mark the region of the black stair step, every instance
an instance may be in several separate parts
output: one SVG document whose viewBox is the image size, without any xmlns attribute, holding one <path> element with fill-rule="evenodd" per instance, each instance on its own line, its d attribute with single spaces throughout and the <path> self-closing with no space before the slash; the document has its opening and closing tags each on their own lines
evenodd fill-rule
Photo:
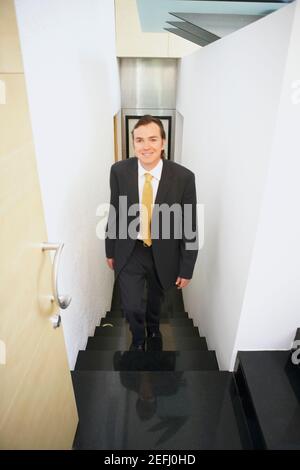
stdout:
<svg viewBox="0 0 300 470">
<path fill-rule="evenodd" d="M 193 327 L 193 320 L 188 318 L 170 318 L 172 319 L 161 318 L 160 321 L 161 324 L 169 324 L 173 326 L 184 327 L 189 327 L 189 326 Z M 126 318 L 117 318 L 119 317 L 111 318 L 107 318 L 107 317 L 101 319 L 100 326 L 107 325 L 119 326 L 123 326 L 127 323 L 129 323 L 124 319 Z"/>
<path fill-rule="evenodd" d="M 200 337 L 202 336 L 196 337 L 182 337 L 178 336 L 178 337 L 174 339 L 175 347 L 176 345 L 176 350 L 186 350 L 184 351 L 193 350 L 208 350 L 206 339 L 205 337 Z"/>
<path fill-rule="evenodd" d="M 95 331 L 94 336 L 126 336 L 129 326 L 124 324 L 123 326 L 102 326 L 96 327 Z M 192 326 L 187 327 L 175 326 L 171 325 L 172 331 L 175 338 L 182 337 L 187 337 L 189 336 L 194 337 L 199 337 L 199 331 L 197 327 L 190 327 Z"/>
<path fill-rule="evenodd" d="M 175 371 L 190 370 L 218 370 L 218 366 L 215 353 L 214 351 L 164 351 L 138 352 L 124 351 L 106 351 L 88 350 L 79 352 L 76 364 L 76 370 L 114 370 L 119 371 L 123 370 L 132 371 Z"/>
<path fill-rule="evenodd" d="M 115 350 L 113 351 L 122 350 L 126 350 L 128 345 L 128 340 L 126 336 L 116 337 L 94 336 L 96 337 L 90 337 L 88 340 L 87 347 L 86 345 L 86 350 Z"/>
<path fill-rule="evenodd" d="M 119 372 L 103 371 L 73 371 L 72 376 L 79 417 L 79 424 L 74 443 L 74 449 L 133 450 L 181 450 L 244 449 L 251 448 L 249 443 L 244 440 L 243 433 L 244 421 L 236 413 L 232 399 L 232 389 L 235 385 L 230 372 L 210 371 Z"/>
<path fill-rule="evenodd" d="M 127 338 L 123 336 L 119 338 L 115 337 L 95 336 L 95 337 L 89 337 L 86 349 L 89 350 L 126 350 L 128 345 Z M 206 337 L 179 337 L 175 340 L 174 338 L 175 348 L 177 350 L 208 350 L 206 341 Z M 168 350 L 164 345 L 163 350 Z"/>
<path fill-rule="evenodd" d="M 300 449 L 300 405 L 289 377 L 290 371 L 296 371 L 291 365 L 291 351 L 243 351 L 238 353 L 236 379 L 243 402 L 254 444 L 256 448 L 277 449 Z"/>
<path fill-rule="evenodd" d="M 111 337 L 126 337 L 127 333 L 127 328 L 123 326 L 124 327 L 119 327 L 103 326 L 101 327 L 96 327 L 94 334 L 94 336 Z"/>
<path fill-rule="evenodd" d="M 178 318 L 189 318 L 187 312 L 182 311 L 178 311 L 170 312 L 163 311 L 159 314 L 161 319 Z M 109 319 L 113 317 L 116 318 L 124 318 L 124 314 L 123 314 L 122 310 L 110 310 L 112 311 L 107 311 L 106 314 L 105 318 Z"/>
</svg>

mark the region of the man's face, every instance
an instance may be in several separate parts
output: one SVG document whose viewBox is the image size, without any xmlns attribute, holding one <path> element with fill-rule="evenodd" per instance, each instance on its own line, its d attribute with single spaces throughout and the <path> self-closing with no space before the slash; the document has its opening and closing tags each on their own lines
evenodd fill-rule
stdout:
<svg viewBox="0 0 300 470">
<path fill-rule="evenodd" d="M 162 139 L 159 126 L 155 123 L 151 123 L 144 126 L 141 126 L 134 130 L 133 144 L 134 146 L 135 154 L 145 168 L 150 169 L 154 168 L 159 161 L 161 157 L 161 153 L 164 147 L 165 142 L 166 141 Z"/>
</svg>

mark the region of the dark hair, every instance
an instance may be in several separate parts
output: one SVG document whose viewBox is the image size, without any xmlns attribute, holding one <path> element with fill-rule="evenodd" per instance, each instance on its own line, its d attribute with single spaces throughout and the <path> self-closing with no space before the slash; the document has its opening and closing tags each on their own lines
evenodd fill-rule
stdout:
<svg viewBox="0 0 300 470">
<path fill-rule="evenodd" d="M 131 133 L 132 134 L 132 138 L 134 138 L 134 130 L 142 126 L 145 126 L 154 123 L 159 126 L 161 137 L 164 140 L 166 140 L 166 134 L 161 120 L 158 118 L 151 115 L 143 115 L 138 121 L 135 125 Z M 161 158 L 164 159 L 165 157 L 165 152 L 163 149 L 161 153 Z"/>
</svg>

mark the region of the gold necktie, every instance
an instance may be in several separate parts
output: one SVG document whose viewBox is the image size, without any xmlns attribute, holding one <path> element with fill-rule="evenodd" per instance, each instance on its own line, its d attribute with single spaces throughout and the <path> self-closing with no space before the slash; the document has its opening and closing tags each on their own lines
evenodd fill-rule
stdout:
<svg viewBox="0 0 300 470">
<path fill-rule="evenodd" d="M 151 233 L 151 224 L 152 208 L 151 206 L 153 202 L 153 190 L 152 186 L 151 181 L 153 177 L 150 173 L 145 173 L 145 181 L 143 189 L 142 199 L 141 216 L 141 235 L 144 242 L 147 246 L 152 246 Z"/>
</svg>

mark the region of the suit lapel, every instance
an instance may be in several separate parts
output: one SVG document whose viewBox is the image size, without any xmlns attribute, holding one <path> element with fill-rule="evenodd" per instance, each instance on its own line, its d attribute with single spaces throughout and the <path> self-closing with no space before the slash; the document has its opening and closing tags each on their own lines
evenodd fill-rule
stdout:
<svg viewBox="0 0 300 470">
<path fill-rule="evenodd" d="M 170 165 L 168 160 L 163 160 L 163 166 L 161 176 L 159 183 L 158 189 L 155 200 L 155 204 L 161 204 L 165 202 L 166 196 L 172 180 L 172 166 Z"/>
<path fill-rule="evenodd" d="M 130 204 L 135 204 L 139 202 L 138 181 L 138 161 L 137 157 L 133 157 L 129 159 L 131 163 L 129 167 L 130 176 L 128 179 L 128 193 L 127 191 L 129 202 L 130 200 Z"/>
</svg>

